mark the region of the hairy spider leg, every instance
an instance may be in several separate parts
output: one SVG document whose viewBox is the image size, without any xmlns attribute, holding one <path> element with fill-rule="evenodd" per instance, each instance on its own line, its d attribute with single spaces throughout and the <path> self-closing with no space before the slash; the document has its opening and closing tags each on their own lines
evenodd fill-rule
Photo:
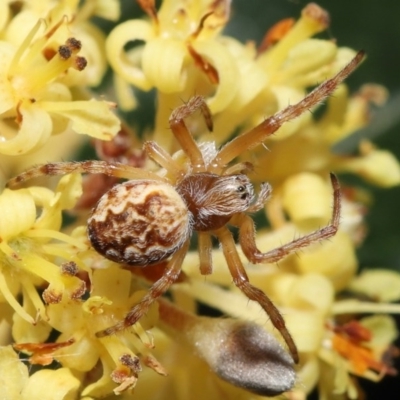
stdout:
<svg viewBox="0 0 400 400">
<path fill-rule="evenodd" d="M 184 119 L 199 110 L 200 110 L 209 130 L 212 131 L 213 125 L 211 113 L 203 97 L 201 96 L 194 96 L 185 104 L 175 109 L 170 116 L 169 123 L 172 131 L 184 152 L 188 157 L 193 168 L 193 172 L 205 172 L 206 168 L 202 154 L 196 142 L 185 124 Z M 144 144 L 144 149 L 151 158 L 175 177 L 175 182 L 181 179 L 185 176 L 185 172 L 179 164 L 174 160 L 170 154 L 153 141 L 149 141 Z M 212 273 L 212 246 L 211 235 L 206 232 L 198 232 L 198 245 L 200 264 L 200 273 L 203 275 L 208 275 Z"/>
<path fill-rule="evenodd" d="M 154 180 L 163 182 L 167 182 L 165 179 L 152 172 L 120 163 L 112 163 L 104 161 L 100 161 L 90 160 L 91 161 L 75 162 L 59 162 L 40 165 L 33 167 L 13 178 L 8 181 L 7 186 L 9 187 L 13 187 L 31 179 L 46 175 L 64 175 L 75 172 L 80 173 L 103 174 L 116 177 L 128 179 L 143 179 Z"/>
<path fill-rule="evenodd" d="M 206 169 L 202 153 L 193 137 L 189 131 L 184 121 L 184 119 L 188 117 L 199 109 L 204 118 L 208 129 L 212 132 L 213 126 L 211 112 L 202 96 L 194 96 L 185 104 L 175 109 L 171 114 L 169 121 L 171 129 L 175 137 L 178 141 L 182 149 L 189 159 L 194 173 L 199 172 L 205 172 Z"/>
<path fill-rule="evenodd" d="M 295 363 L 299 363 L 299 357 L 296 345 L 286 326 L 284 319 L 277 308 L 264 292 L 256 287 L 250 284 L 247 274 L 237 251 L 235 242 L 231 232 L 225 227 L 223 227 L 214 232 L 221 244 L 223 252 L 227 262 L 228 267 L 234 283 L 249 299 L 257 302 L 264 310 L 270 318 L 273 325 L 277 328 L 284 339 L 287 345 Z"/>
<path fill-rule="evenodd" d="M 333 204 L 332 217 L 330 223 L 326 226 L 294 240 L 278 248 L 262 253 L 257 247 L 255 240 L 255 228 L 253 220 L 247 215 L 243 213 L 234 216 L 232 223 L 239 227 L 239 242 L 244 253 L 247 259 L 253 263 L 274 263 L 280 260 L 284 257 L 302 248 L 306 247 L 315 242 L 330 238 L 335 235 L 339 227 L 341 208 L 341 199 L 340 186 L 337 177 L 331 173 L 330 177 L 333 189 Z"/>
<path fill-rule="evenodd" d="M 213 269 L 212 262 L 212 246 L 211 235 L 207 232 L 198 232 L 198 248 L 200 264 L 199 266 L 201 275 L 208 275 L 212 274 Z"/>
<path fill-rule="evenodd" d="M 222 147 L 215 158 L 210 164 L 213 168 L 212 172 L 219 173 L 230 162 L 245 151 L 250 150 L 265 141 L 267 137 L 274 133 L 285 123 L 299 116 L 320 103 L 333 93 L 339 84 L 340 84 L 354 71 L 364 58 L 365 52 L 360 50 L 353 59 L 339 72 L 334 77 L 323 82 L 299 102 L 297 104 L 291 105 L 273 115 L 265 120 L 257 126 L 249 131 L 235 138 Z"/>
<path fill-rule="evenodd" d="M 252 163 L 246 161 L 244 162 L 240 162 L 228 167 L 223 171 L 221 175 L 229 175 L 242 174 L 246 174 L 254 171 L 254 167 Z"/>
<path fill-rule="evenodd" d="M 171 174 L 175 181 L 181 179 L 185 176 L 185 172 L 176 160 L 174 160 L 170 154 L 163 148 L 153 141 L 148 141 L 143 144 L 143 149 L 150 158 L 159 165 L 163 168 L 170 174 Z"/>
<path fill-rule="evenodd" d="M 143 316 L 147 313 L 151 305 L 163 294 L 167 291 L 178 278 L 181 271 L 181 267 L 189 247 L 189 238 L 177 252 L 173 255 L 166 268 L 161 278 L 156 281 L 150 288 L 146 294 L 139 303 L 133 306 L 122 321 L 104 330 L 97 332 L 96 336 L 100 338 L 107 336 L 112 335 L 133 325 Z"/>
</svg>

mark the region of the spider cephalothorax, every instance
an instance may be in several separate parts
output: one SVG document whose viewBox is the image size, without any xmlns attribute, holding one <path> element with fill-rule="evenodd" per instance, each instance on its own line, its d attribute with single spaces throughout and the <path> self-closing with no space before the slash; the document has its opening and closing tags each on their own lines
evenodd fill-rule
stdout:
<svg viewBox="0 0 400 400">
<path fill-rule="evenodd" d="M 211 231 L 219 228 L 225 225 L 235 213 L 247 211 L 254 199 L 254 194 L 253 187 L 249 179 L 246 175 L 234 175 L 224 176 L 208 173 L 197 173 L 186 176 L 177 186 L 177 191 L 185 202 L 192 218 L 192 225 L 194 230 L 199 231 Z"/>
<path fill-rule="evenodd" d="M 246 173 L 252 167 L 247 163 L 229 164 L 240 154 L 261 144 L 284 124 L 321 102 L 356 68 L 363 58 L 363 52 L 359 52 L 351 62 L 333 78 L 324 82 L 298 103 L 290 106 L 270 117 L 248 132 L 236 137 L 217 151 L 212 145 L 197 144 L 185 125 L 184 119 L 200 108 L 210 131 L 212 127 L 211 114 L 203 98 L 197 95 L 172 112 L 169 122 L 172 131 L 187 158 L 187 163 L 179 163 L 156 143 L 151 141 L 144 144 L 144 152 L 165 170 L 167 178 L 152 172 L 122 164 L 101 161 L 71 162 L 47 164 L 30 169 L 10 181 L 10 186 L 41 175 L 60 175 L 73 172 L 98 173 L 129 179 L 105 193 L 93 210 L 88 222 L 88 235 L 93 247 L 104 256 L 116 262 L 145 267 L 170 258 L 162 277 L 154 283 L 142 300 L 129 311 L 124 320 L 109 328 L 97 333 L 98 337 L 113 334 L 136 323 L 148 310 L 151 304 L 169 288 L 178 278 L 182 263 L 188 250 L 191 233 L 197 230 L 200 265 L 200 272 L 204 275 L 212 273 L 212 235 L 219 241 L 234 283 L 250 299 L 259 303 L 284 338 L 295 362 L 299 362 L 297 348 L 285 325 L 285 321 L 267 295 L 250 283 L 238 253 L 236 243 L 227 225 L 238 226 L 240 247 L 251 263 L 274 263 L 287 255 L 312 243 L 333 236 L 338 228 L 340 216 L 340 189 L 336 177 L 331 175 L 334 194 L 332 221 L 325 227 L 264 253 L 256 247 L 254 222 L 247 213 L 260 210 L 270 194 L 270 186 L 262 183 L 258 196 L 254 195 L 253 187 Z"/>
</svg>

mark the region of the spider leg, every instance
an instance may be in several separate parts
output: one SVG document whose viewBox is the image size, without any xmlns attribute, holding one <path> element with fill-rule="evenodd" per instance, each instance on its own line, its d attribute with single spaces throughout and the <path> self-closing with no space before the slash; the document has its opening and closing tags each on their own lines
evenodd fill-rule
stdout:
<svg viewBox="0 0 400 400">
<path fill-rule="evenodd" d="M 208 275 L 212 274 L 212 243 L 210 234 L 206 232 L 198 232 L 198 247 L 200 262 L 200 273 L 203 275 Z"/>
<path fill-rule="evenodd" d="M 185 174 L 185 172 L 176 160 L 174 160 L 168 152 L 163 148 L 159 146 L 156 142 L 152 141 L 146 141 L 143 146 L 143 148 L 147 155 L 155 162 L 163 168 L 169 173 L 173 175 L 176 179 L 183 178 Z"/>
<path fill-rule="evenodd" d="M 279 330 L 287 345 L 295 363 L 298 363 L 299 359 L 297 348 L 286 326 L 284 319 L 276 307 L 263 291 L 250 284 L 247 274 L 239 257 L 233 237 L 231 233 L 225 226 L 214 232 L 219 240 L 231 274 L 235 285 L 251 300 L 256 301 L 264 310 L 270 318 L 273 325 Z"/>
<path fill-rule="evenodd" d="M 224 171 L 223 171 L 222 175 L 226 175 L 243 174 L 249 173 L 254 171 L 254 165 L 249 162 L 240 162 L 229 167 Z"/>
<path fill-rule="evenodd" d="M 192 135 L 189 131 L 184 121 L 184 119 L 188 117 L 196 111 L 200 109 L 209 130 L 212 131 L 213 125 L 210 111 L 202 96 L 194 96 L 185 104 L 175 109 L 172 113 L 169 119 L 169 123 L 172 131 L 179 143 L 182 149 L 189 158 L 194 171 L 195 172 L 204 171 L 204 162 L 202 154 Z"/>
<path fill-rule="evenodd" d="M 210 165 L 214 165 L 217 172 L 235 158 L 244 152 L 257 146 L 266 140 L 266 138 L 274 133 L 285 123 L 299 116 L 320 103 L 330 95 L 356 68 L 360 64 L 364 57 L 364 52 L 360 51 L 356 55 L 343 69 L 332 78 L 322 83 L 312 91 L 298 103 L 287 107 L 268 118 L 251 130 L 235 138 L 224 146 L 222 148 Z"/>
<path fill-rule="evenodd" d="M 7 186 L 12 187 L 34 178 L 46 175 L 64 175 L 75 172 L 82 173 L 101 174 L 128 179 L 147 179 L 165 182 L 165 179 L 152 172 L 140 168 L 136 168 L 125 164 L 115 162 L 115 163 L 100 161 L 89 160 L 91 161 L 75 162 L 62 162 L 50 163 L 36 166 L 29 169 L 8 181 Z"/>
<path fill-rule="evenodd" d="M 339 182 L 335 174 L 330 175 L 333 188 L 333 209 L 331 222 L 326 226 L 297 239 L 278 248 L 262 253 L 257 247 L 255 241 L 255 228 L 253 220 L 247 215 L 243 213 L 237 215 L 233 221 L 239 228 L 239 241 L 246 258 L 253 263 L 273 263 L 277 261 L 299 249 L 306 247 L 315 242 L 329 238 L 335 235 L 338 229 L 340 220 L 341 198 Z"/>
<path fill-rule="evenodd" d="M 122 321 L 104 330 L 97 332 L 96 336 L 100 338 L 114 334 L 135 324 L 142 316 L 146 314 L 149 308 L 163 293 L 167 291 L 178 278 L 180 273 L 182 264 L 189 247 L 189 240 L 187 240 L 185 244 L 172 256 L 162 277 L 154 283 L 140 302 L 134 306 L 131 309 Z"/>
</svg>

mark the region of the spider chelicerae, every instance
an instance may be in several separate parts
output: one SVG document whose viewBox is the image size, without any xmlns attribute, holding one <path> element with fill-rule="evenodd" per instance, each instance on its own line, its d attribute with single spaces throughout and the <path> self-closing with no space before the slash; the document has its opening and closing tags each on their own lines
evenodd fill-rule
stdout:
<svg viewBox="0 0 400 400">
<path fill-rule="evenodd" d="M 234 238 L 227 225 L 237 226 L 240 246 L 248 260 L 253 263 L 274 263 L 286 256 L 313 243 L 333 236 L 337 231 L 340 218 L 340 190 L 337 178 L 331 173 L 333 192 L 333 209 L 331 222 L 322 228 L 265 253 L 259 250 L 255 241 L 255 228 L 253 219 L 247 214 L 261 209 L 271 193 L 271 186 L 267 183 L 262 184 L 258 195 L 254 194 L 253 187 L 246 173 L 252 167 L 247 163 L 231 163 L 242 153 L 258 146 L 284 124 L 320 103 L 358 66 L 365 54 L 361 51 L 334 77 L 322 83 L 297 104 L 291 105 L 268 118 L 248 132 L 236 137 L 217 151 L 213 143 L 196 144 L 185 123 L 185 118 L 200 109 L 210 132 L 212 128 L 211 114 L 203 97 L 195 96 L 172 112 L 169 122 L 172 131 L 189 161 L 183 165 L 177 161 L 154 141 L 144 143 L 144 152 L 165 170 L 167 178 L 153 172 L 118 163 L 95 161 L 50 163 L 32 168 L 10 180 L 8 187 L 42 175 L 62 175 L 75 172 L 107 175 L 127 179 L 104 194 L 92 211 L 87 223 L 88 237 L 94 249 L 107 258 L 118 263 L 141 267 L 150 266 L 170 258 L 163 274 L 150 288 L 142 300 L 131 309 L 123 320 L 115 325 L 97 333 L 98 337 L 114 334 L 136 323 L 148 310 L 151 304 L 159 298 L 178 279 L 193 231 L 197 232 L 201 275 L 212 274 L 212 236 L 216 237 L 219 241 L 234 283 L 250 299 L 259 303 L 283 337 L 295 362 L 299 359 L 296 346 L 279 311 L 265 293 L 250 283 L 244 267 L 239 257 Z"/>
</svg>

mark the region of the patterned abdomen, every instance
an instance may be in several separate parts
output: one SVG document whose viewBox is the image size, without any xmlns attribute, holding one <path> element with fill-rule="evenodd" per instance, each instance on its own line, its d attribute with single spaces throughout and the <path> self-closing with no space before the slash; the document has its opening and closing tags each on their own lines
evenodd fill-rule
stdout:
<svg viewBox="0 0 400 400">
<path fill-rule="evenodd" d="M 116 186 L 102 196 L 88 221 L 88 237 L 95 250 L 109 259 L 116 262 L 137 266 L 144 266 L 156 263 L 165 259 L 175 252 L 189 236 L 190 219 L 188 210 L 182 199 L 172 186 L 162 182 L 147 180 L 131 180 Z"/>
</svg>

